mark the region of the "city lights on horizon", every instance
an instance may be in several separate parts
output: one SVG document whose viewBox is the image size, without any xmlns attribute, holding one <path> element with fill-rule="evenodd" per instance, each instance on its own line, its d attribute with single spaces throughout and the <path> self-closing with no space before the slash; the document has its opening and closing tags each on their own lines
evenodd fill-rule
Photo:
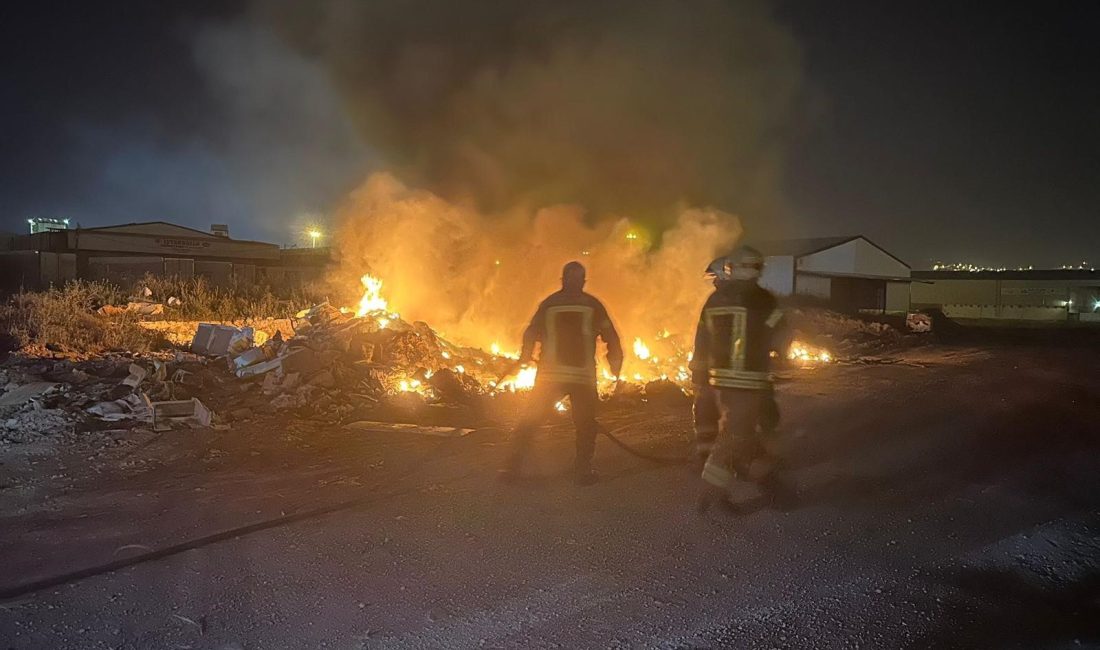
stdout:
<svg viewBox="0 0 1100 650">
<path fill-rule="evenodd" d="M 1060 266 L 1056 269 L 1052 267 L 1046 268 L 1041 267 L 1038 269 L 1032 265 L 1024 266 L 1019 266 L 1014 268 L 1004 267 L 994 267 L 965 263 L 951 263 L 935 262 L 932 267 L 932 271 L 975 272 L 996 272 L 1019 271 L 1050 270 L 1082 270 L 1095 271 L 1095 267 L 1086 261 L 1083 261 L 1078 264 L 1068 264 Z"/>
</svg>

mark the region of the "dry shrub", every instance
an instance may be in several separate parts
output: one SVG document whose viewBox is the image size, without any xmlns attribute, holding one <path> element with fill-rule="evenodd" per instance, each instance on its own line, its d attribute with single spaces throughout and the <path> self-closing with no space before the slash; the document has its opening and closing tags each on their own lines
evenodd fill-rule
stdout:
<svg viewBox="0 0 1100 650">
<path fill-rule="evenodd" d="M 202 277 L 184 278 L 149 274 L 135 284 L 134 295 L 143 296 L 143 289 L 148 288 L 152 295 L 147 299 L 166 304 L 171 296 L 180 299 L 182 305 L 168 309 L 167 316 L 173 319 L 230 321 L 251 318 L 274 318 L 287 317 L 298 311 L 323 301 L 325 295 L 315 287 L 292 285 L 285 287 L 273 287 L 269 285 L 247 282 L 235 282 L 228 286 L 215 286 Z"/>
<path fill-rule="evenodd" d="M 141 329 L 133 315 L 107 317 L 94 312 L 99 306 L 126 301 L 123 295 L 114 285 L 106 282 L 74 280 L 60 288 L 54 287 L 42 292 L 19 292 L 0 307 L 0 328 L 20 347 L 39 347 L 72 352 L 99 352 L 109 350 L 147 351 L 159 347 L 163 342 L 162 336 Z"/>
</svg>

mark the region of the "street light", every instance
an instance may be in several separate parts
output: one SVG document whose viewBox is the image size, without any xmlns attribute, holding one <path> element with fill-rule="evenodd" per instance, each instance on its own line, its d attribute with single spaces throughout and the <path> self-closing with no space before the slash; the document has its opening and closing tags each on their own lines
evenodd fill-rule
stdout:
<svg viewBox="0 0 1100 650">
<path fill-rule="evenodd" d="M 319 230 L 315 229 L 311 229 L 307 233 L 311 239 L 312 248 L 316 248 L 316 244 L 318 239 L 323 234 Z"/>
</svg>

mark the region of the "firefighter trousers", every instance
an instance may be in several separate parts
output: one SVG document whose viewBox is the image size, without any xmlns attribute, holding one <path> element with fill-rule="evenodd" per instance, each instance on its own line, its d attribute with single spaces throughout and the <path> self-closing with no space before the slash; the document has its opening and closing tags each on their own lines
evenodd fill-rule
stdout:
<svg viewBox="0 0 1100 650">
<path fill-rule="evenodd" d="M 720 488 L 727 488 L 736 476 L 760 482 L 770 476 L 774 467 L 764 450 L 758 425 L 768 397 L 768 392 L 764 390 L 734 389 L 714 390 L 720 414 L 717 439 L 703 469 L 702 477 L 707 483 Z M 754 468 L 754 460 L 763 461 Z"/>
<path fill-rule="evenodd" d="M 700 461 L 705 461 L 710 454 L 718 437 L 720 413 L 718 390 L 708 385 L 695 385 L 693 396 L 693 424 L 695 452 Z M 760 391 L 764 393 L 757 424 L 762 440 L 774 435 L 780 419 L 778 404 L 776 400 L 774 387 Z"/>
<path fill-rule="evenodd" d="M 537 381 L 529 399 L 527 409 L 512 434 L 513 447 L 509 460 L 508 469 L 518 471 L 529 448 L 532 435 L 554 411 L 555 405 L 567 395 L 570 399 L 571 414 L 576 430 L 576 468 L 580 471 L 590 470 L 598 429 L 596 411 L 599 400 L 596 385 L 549 382 L 542 383 Z"/>
</svg>

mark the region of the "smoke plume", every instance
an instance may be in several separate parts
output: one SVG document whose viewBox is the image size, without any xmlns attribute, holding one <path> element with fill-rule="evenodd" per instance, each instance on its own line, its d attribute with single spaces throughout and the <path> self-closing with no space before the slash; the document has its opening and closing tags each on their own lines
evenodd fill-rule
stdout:
<svg viewBox="0 0 1100 650">
<path fill-rule="evenodd" d="M 338 211 L 336 286 L 353 293 L 364 271 L 381 277 L 392 308 L 408 319 L 424 320 L 458 342 L 483 346 L 495 341 L 515 350 L 523 326 L 543 294 L 556 288 L 562 264 L 577 258 L 589 268 L 589 289 L 604 300 L 627 341 L 669 330 L 685 345 L 708 287 L 701 277 L 705 263 L 740 237 L 739 213 L 759 224 L 781 211 L 779 184 L 784 147 L 800 87 L 799 50 L 763 1 L 667 0 L 445 2 L 432 0 L 382 0 L 369 3 L 337 0 L 313 3 L 261 2 L 253 13 L 300 56 L 323 68 L 352 123 L 377 157 L 369 177 Z"/>
<path fill-rule="evenodd" d="M 800 85 L 799 53 L 792 35 L 773 18 L 769 4 L 759 0 L 489 0 L 474 2 L 439 0 L 334 0 L 327 2 L 278 2 L 257 4 L 257 13 L 298 50 L 322 63 L 368 143 L 379 151 L 384 167 L 410 184 L 488 213 L 566 203 L 583 205 L 595 216 L 624 213 L 655 226 L 672 223 L 675 205 L 715 205 L 732 212 L 766 219 L 780 209 L 778 185 L 782 154 Z"/>
</svg>

